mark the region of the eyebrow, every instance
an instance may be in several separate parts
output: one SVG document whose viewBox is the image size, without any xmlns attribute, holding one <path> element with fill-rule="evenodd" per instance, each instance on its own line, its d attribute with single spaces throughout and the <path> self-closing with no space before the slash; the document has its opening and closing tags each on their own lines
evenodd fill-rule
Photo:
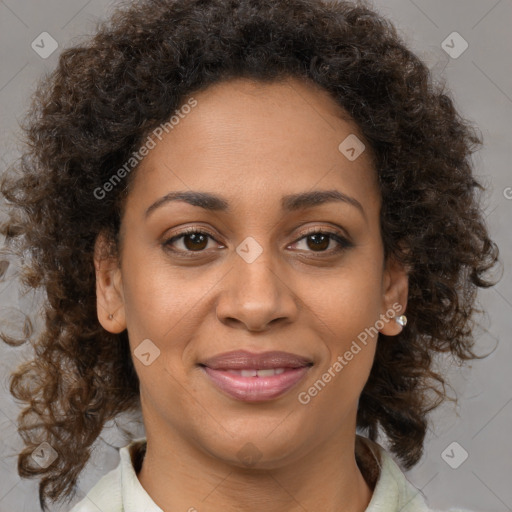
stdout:
<svg viewBox="0 0 512 512">
<path fill-rule="evenodd" d="M 281 203 L 282 210 L 288 212 L 303 210 L 330 202 L 338 201 L 351 205 L 357 208 L 366 220 L 366 215 L 361 203 L 354 198 L 343 193 L 337 190 L 319 190 L 282 196 Z M 230 212 L 229 202 L 223 197 L 208 192 L 192 191 L 179 191 L 169 193 L 159 199 L 146 209 L 145 215 L 146 219 L 153 211 L 167 203 L 174 201 L 182 201 L 194 206 L 210 211 L 215 211 Z"/>
</svg>

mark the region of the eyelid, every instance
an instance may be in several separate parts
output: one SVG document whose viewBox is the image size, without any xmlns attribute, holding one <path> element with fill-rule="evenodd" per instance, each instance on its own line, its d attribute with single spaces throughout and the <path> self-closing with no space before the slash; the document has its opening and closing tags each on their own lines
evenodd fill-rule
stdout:
<svg viewBox="0 0 512 512">
<path fill-rule="evenodd" d="M 194 226 L 190 227 L 186 227 L 179 231 L 171 237 L 164 237 L 163 245 L 171 245 L 168 243 L 180 238 L 188 234 L 196 234 L 196 233 L 208 235 L 211 238 L 217 243 L 221 245 L 214 234 L 206 228 L 202 226 Z M 193 252 L 192 250 L 187 252 Z M 203 251 L 197 251 L 200 252 L 205 252 Z"/>
<path fill-rule="evenodd" d="M 324 226 L 315 226 L 307 228 L 290 244 L 293 245 L 299 242 L 311 234 L 322 234 L 329 235 L 338 243 L 338 248 L 333 250 L 323 251 L 319 251 L 318 254 L 331 254 L 353 246 L 353 244 L 347 235 L 338 231 L 333 228 L 328 228 Z M 198 233 L 207 235 L 217 243 L 223 245 L 216 239 L 216 235 L 212 234 L 209 229 L 201 225 L 185 227 L 170 238 L 165 238 L 163 242 L 163 246 L 170 246 L 172 242 L 182 237 L 192 233 L 194 234 Z M 189 251 L 175 250 L 171 249 L 172 251 L 183 254 L 205 253 L 205 250 L 199 251 Z M 314 253 L 317 251 L 309 251 Z"/>
<path fill-rule="evenodd" d="M 350 239 L 350 237 L 343 232 L 337 231 L 333 228 L 328 228 L 321 226 L 307 228 L 304 232 L 303 231 L 300 235 L 291 245 L 298 243 L 308 236 L 314 234 L 321 234 L 330 236 L 338 245 L 337 248 L 325 251 L 306 251 L 313 254 L 324 255 L 333 255 L 349 248 L 354 247 L 354 243 Z"/>
<path fill-rule="evenodd" d="M 299 240 L 306 236 L 310 234 L 322 233 L 335 235 L 338 236 L 346 236 L 338 231 L 336 231 L 332 228 L 329 228 L 317 226 L 314 227 L 306 228 L 306 230 L 300 234 L 300 238 L 297 240 Z"/>
</svg>

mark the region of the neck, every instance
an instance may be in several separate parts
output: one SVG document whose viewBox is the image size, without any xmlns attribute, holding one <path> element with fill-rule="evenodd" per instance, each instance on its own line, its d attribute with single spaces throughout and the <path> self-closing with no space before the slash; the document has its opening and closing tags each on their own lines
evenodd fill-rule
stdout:
<svg viewBox="0 0 512 512">
<path fill-rule="evenodd" d="M 138 478 L 141 484 L 159 507 L 165 512 L 175 510 L 209 512 L 233 512 L 241 510 L 252 512 L 264 510 L 268 512 L 303 512 L 307 510 L 322 510 L 326 512 L 364 512 L 370 502 L 373 490 L 364 479 L 355 459 L 355 432 L 352 437 L 340 436 L 316 447 L 290 463 L 267 469 L 258 469 L 254 467 L 241 467 L 212 456 L 180 437 L 170 436 L 153 436 L 148 431 L 146 453 Z"/>
</svg>

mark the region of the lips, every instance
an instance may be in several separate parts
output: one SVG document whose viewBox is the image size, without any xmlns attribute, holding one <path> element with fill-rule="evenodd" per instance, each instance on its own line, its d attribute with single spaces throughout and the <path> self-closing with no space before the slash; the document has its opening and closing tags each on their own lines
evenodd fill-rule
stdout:
<svg viewBox="0 0 512 512">
<path fill-rule="evenodd" d="M 289 391 L 305 378 L 313 362 L 304 356 L 278 351 L 255 354 L 245 351 L 236 351 L 222 354 L 206 360 L 200 366 L 211 383 L 219 390 L 230 397 L 239 400 L 249 402 L 265 401 L 275 399 Z"/>
<path fill-rule="evenodd" d="M 205 366 L 214 370 L 260 370 L 284 368 L 299 368 L 313 365 L 312 361 L 306 357 L 286 352 L 279 351 L 275 351 L 259 353 L 253 353 L 243 350 L 224 353 L 201 362 L 201 366 Z"/>
</svg>

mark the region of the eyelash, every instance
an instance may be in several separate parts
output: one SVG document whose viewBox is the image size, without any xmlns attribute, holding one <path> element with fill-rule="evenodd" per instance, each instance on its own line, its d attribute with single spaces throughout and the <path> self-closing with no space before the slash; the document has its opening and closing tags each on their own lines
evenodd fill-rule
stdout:
<svg viewBox="0 0 512 512">
<path fill-rule="evenodd" d="M 297 243 L 305 238 L 314 234 L 330 236 L 329 237 L 338 243 L 338 247 L 334 249 L 323 251 L 307 251 L 313 253 L 332 255 L 340 252 L 346 249 L 353 247 L 352 243 L 344 237 L 335 232 L 319 228 L 310 228 L 297 239 L 293 244 Z M 218 243 L 214 236 L 206 230 L 201 230 L 195 227 L 191 227 L 184 230 L 178 234 L 164 241 L 162 245 L 165 249 L 174 253 L 178 253 L 186 257 L 193 257 L 197 254 L 205 252 L 205 249 L 199 251 L 179 250 L 171 248 L 171 244 L 187 235 L 194 234 L 199 234 L 206 235 Z"/>
</svg>

